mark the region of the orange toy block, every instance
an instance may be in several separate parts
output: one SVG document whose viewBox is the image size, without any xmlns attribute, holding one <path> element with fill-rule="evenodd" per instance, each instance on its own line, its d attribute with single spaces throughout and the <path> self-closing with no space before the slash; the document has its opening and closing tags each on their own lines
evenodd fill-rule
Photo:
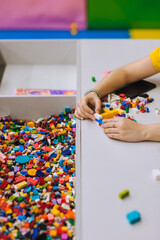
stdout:
<svg viewBox="0 0 160 240">
<path fill-rule="evenodd" d="M 102 119 L 108 119 L 114 117 L 117 113 L 118 115 L 118 111 L 115 109 L 111 110 L 106 111 L 100 115 L 104 118 Z"/>
</svg>

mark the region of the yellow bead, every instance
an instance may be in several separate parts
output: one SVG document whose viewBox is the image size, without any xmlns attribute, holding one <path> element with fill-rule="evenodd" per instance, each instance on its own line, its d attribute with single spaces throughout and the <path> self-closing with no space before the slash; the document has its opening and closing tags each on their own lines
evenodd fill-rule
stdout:
<svg viewBox="0 0 160 240">
<path fill-rule="evenodd" d="M 27 173 L 29 176 L 35 176 L 37 171 L 36 169 L 29 169 Z"/>
<path fill-rule="evenodd" d="M 70 231 L 68 231 L 68 237 L 72 237 L 72 232 Z"/>
<path fill-rule="evenodd" d="M 8 209 L 6 212 L 6 214 L 12 214 L 12 209 Z"/>
<path fill-rule="evenodd" d="M 69 190 L 72 190 L 72 188 L 68 182 L 67 181 L 66 185 Z"/>
<path fill-rule="evenodd" d="M 29 184 L 25 181 L 23 181 L 21 182 L 16 185 L 18 189 L 19 188 L 20 189 L 25 187 Z"/>
<path fill-rule="evenodd" d="M 54 226 L 57 227 L 60 225 L 56 222 L 54 222 Z"/>
<path fill-rule="evenodd" d="M 51 129 L 54 130 L 55 128 L 54 124 L 53 126 L 52 124 Z"/>
<path fill-rule="evenodd" d="M 34 122 L 28 122 L 27 125 L 29 127 L 34 128 L 35 126 Z"/>
<path fill-rule="evenodd" d="M 29 195 L 26 193 L 20 195 L 23 197 L 27 197 Z"/>
<path fill-rule="evenodd" d="M 50 166 L 50 162 L 46 162 L 45 165 L 45 167 L 49 167 Z"/>
<path fill-rule="evenodd" d="M 60 211 L 55 209 L 51 210 L 51 213 L 55 216 L 59 216 L 60 215 Z"/>
<path fill-rule="evenodd" d="M 6 190 L 10 190 L 10 186 L 11 187 L 9 183 L 8 186 L 4 189 Z"/>
<path fill-rule="evenodd" d="M 67 232 L 68 229 L 67 226 L 62 226 L 61 230 L 64 232 Z"/>
<path fill-rule="evenodd" d="M 7 222 L 7 225 L 10 227 L 12 227 L 12 223 L 11 222 Z"/>
<path fill-rule="evenodd" d="M 57 235 L 57 230 L 52 230 L 51 229 L 50 234 L 52 237 L 56 237 Z"/>
<path fill-rule="evenodd" d="M 6 229 L 6 227 L 4 226 L 1 227 L 1 232 L 4 232 Z"/>
</svg>

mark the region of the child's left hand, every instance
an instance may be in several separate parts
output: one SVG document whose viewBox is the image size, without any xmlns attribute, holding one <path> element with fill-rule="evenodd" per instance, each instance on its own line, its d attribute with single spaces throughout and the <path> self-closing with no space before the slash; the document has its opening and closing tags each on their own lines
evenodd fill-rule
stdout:
<svg viewBox="0 0 160 240">
<path fill-rule="evenodd" d="M 105 119 L 103 120 L 104 124 L 100 126 L 104 129 L 104 133 L 110 138 L 116 139 L 129 142 L 133 142 L 144 141 L 145 139 L 146 130 L 146 126 L 139 123 L 133 121 L 129 119 L 127 119 L 123 117 L 116 117 L 109 119 Z"/>
</svg>

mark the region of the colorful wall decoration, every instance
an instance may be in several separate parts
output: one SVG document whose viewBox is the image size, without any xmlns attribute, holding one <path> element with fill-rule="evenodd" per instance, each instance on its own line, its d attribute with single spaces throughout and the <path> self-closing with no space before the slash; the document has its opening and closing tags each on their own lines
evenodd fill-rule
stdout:
<svg viewBox="0 0 160 240">
<path fill-rule="evenodd" d="M 88 23 L 88 29 L 122 29 L 145 28 L 160 28 L 160 1 L 158 0 L 116 0 L 87 0 L 88 8 L 87 6 L 88 11 L 87 15 Z"/>
<path fill-rule="evenodd" d="M 38 29 L 45 30 L 43 29 L 62 30 L 69 30 L 72 23 L 75 22 L 78 24 L 78 30 L 82 30 L 86 29 L 86 1 L 82 0 L 76 1 L 78 0 L 0 0 L 0 29 Z"/>
</svg>

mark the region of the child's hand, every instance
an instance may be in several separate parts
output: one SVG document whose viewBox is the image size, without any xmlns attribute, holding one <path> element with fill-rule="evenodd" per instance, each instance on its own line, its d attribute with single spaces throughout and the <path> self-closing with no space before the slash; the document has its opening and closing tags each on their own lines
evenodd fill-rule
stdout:
<svg viewBox="0 0 160 240">
<path fill-rule="evenodd" d="M 123 117 L 116 117 L 109 119 L 105 119 L 103 120 L 104 124 L 100 126 L 104 129 L 104 133 L 110 138 L 116 139 L 124 141 L 131 142 L 144 141 L 145 139 L 146 130 L 147 130 L 145 125 L 140 124 L 129 119 L 127 119 Z"/>
<path fill-rule="evenodd" d="M 94 111 L 88 106 L 91 105 L 94 107 L 95 107 L 95 112 L 98 113 L 100 112 L 101 108 L 101 101 L 95 92 L 91 92 L 89 93 L 85 96 L 82 97 L 79 101 L 76 108 L 75 113 L 76 118 L 80 119 L 81 120 L 82 120 L 86 118 L 91 118 L 89 119 L 95 120 L 95 118 L 93 114 L 94 114 Z"/>
</svg>

